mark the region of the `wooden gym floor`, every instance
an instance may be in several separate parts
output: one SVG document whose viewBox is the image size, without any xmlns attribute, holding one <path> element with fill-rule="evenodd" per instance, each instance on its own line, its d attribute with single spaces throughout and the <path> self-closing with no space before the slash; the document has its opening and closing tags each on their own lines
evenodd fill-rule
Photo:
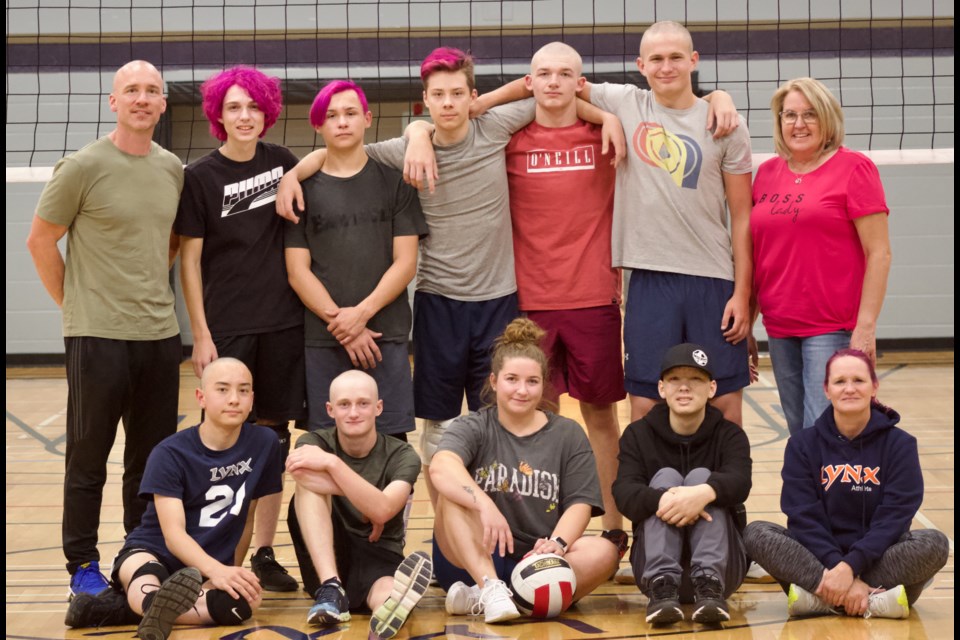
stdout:
<svg viewBox="0 0 960 640">
<path fill-rule="evenodd" d="M 670 637 L 733 640 L 774 638 L 785 639 L 952 638 L 954 633 L 954 380 L 953 353 L 925 354 L 888 354 L 880 360 L 881 399 L 903 414 L 902 425 L 919 439 L 926 496 L 913 528 L 937 527 L 951 538 L 951 558 L 905 621 L 849 619 L 839 617 L 787 620 L 785 596 L 775 584 L 744 584 L 730 601 L 732 620 L 721 627 L 707 627 L 686 622 L 667 628 L 652 628 L 644 622 L 645 599 L 635 587 L 607 583 L 558 620 L 489 626 L 474 618 L 445 616 L 442 590 L 431 588 L 398 637 L 405 638 L 531 638 L 548 640 Z M 66 608 L 67 576 L 60 547 L 66 385 L 62 368 L 7 369 L 6 390 L 6 638 L 28 639 L 108 637 L 132 638 L 133 626 L 69 631 L 62 623 Z M 744 423 L 753 447 L 754 487 L 747 505 L 750 518 L 786 522 L 779 510 L 780 470 L 786 435 L 770 368 L 763 364 L 760 381 L 745 392 Z M 181 640 L 262 640 L 367 637 L 369 617 L 356 615 L 351 623 L 332 628 L 309 627 L 304 620 L 311 601 L 305 593 L 265 594 L 264 605 L 246 627 L 178 627 L 172 637 Z M 100 548 L 104 566 L 109 564 L 122 542 L 120 483 L 123 433 L 121 429 L 111 460 L 100 531 Z M 409 528 L 407 551 L 429 548 L 433 513 L 420 479 Z M 196 381 L 189 366 L 183 366 L 181 378 L 181 425 L 195 424 L 200 418 L 193 393 Z M 280 523 L 276 546 L 278 558 L 295 576 L 300 577 L 284 521 Z M 561 412 L 579 420 L 577 404 L 564 397 Z M 627 403 L 620 403 L 621 428 L 627 425 Z M 294 485 L 287 479 L 285 495 L 289 500 Z M 591 523 L 591 533 L 599 532 L 599 518 Z"/>
</svg>

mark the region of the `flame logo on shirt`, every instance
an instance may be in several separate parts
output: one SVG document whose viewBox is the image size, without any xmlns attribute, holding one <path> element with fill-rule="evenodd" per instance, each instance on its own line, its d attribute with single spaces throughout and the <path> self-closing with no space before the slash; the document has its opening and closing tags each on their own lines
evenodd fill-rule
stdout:
<svg viewBox="0 0 960 640">
<path fill-rule="evenodd" d="M 702 163 L 702 151 L 697 143 L 690 137 L 669 132 L 657 123 L 642 122 L 637 128 L 633 137 L 633 146 L 636 153 L 644 162 L 667 172 L 678 187 L 696 190 Z"/>
</svg>

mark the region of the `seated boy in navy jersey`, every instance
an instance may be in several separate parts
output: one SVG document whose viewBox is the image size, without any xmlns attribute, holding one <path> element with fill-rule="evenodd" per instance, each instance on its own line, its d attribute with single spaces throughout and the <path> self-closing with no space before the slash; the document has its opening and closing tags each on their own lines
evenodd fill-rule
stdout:
<svg viewBox="0 0 960 640">
<path fill-rule="evenodd" d="M 288 526 L 301 569 L 305 591 L 315 594 L 316 602 L 308 614 L 307 623 L 331 625 L 351 620 L 351 611 L 373 611 L 369 630 L 379 638 L 394 637 L 428 587 L 432 572 L 431 556 L 419 550 L 403 558 L 404 536 L 403 510 L 420 470 L 420 458 L 410 444 L 376 431 L 376 419 L 384 411 L 375 380 L 369 374 L 354 369 L 340 374 L 331 382 L 326 410 L 337 427 L 310 432 L 301 437 L 285 466 L 297 481 L 297 490 L 288 515 Z"/>
<path fill-rule="evenodd" d="M 164 439 L 149 456 L 139 495 L 150 502 L 140 525 L 128 535 L 113 564 L 113 588 L 97 595 L 81 594 L 72 600 L 65 621 L 70 628 L 133 623 L 142 615 L 137 635 L 143 640 L 166 640 L 174 623 L 236 625 L 248 619 L 261 602 L 261 586 L 253 572 L 242 567 L 242 557 L 235 556 L 249 546 L 256 500 L 283 491 L 277 436 L 268 428 L 245 423 L 253 403 L 253 379 L 245 364 L 233 358 L 219 358 L 205 368 L 196 395 L 206 417 L 202 423 Z"/>
</svg>

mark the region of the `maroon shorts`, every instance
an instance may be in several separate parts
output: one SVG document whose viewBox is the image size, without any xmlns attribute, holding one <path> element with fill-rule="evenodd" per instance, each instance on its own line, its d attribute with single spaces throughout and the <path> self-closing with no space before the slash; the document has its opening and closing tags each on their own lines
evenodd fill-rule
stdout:
<svg viewBox="0 0 960 640">
<path fill-rule="evenodd" d="M 625 398 L 621 342 L 621 314 L 618 304 L 605 306 L 570 310 L 529 311 L 525 314 L 547 332 L 542 344 L 550 360 L 551 399 L 556 400 L 562 393 L 568 393 L 575 399 L 593 404 L 611 404 Z"/>
</svg>

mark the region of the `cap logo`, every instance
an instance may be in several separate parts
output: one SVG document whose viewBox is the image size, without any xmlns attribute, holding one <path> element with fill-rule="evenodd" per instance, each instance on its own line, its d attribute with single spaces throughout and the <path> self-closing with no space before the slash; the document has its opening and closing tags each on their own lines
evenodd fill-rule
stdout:
<svg viewBox="0 0 960 640">
<path fill-rule="evenodd" d="M 708 364 L 708 358 L 705 352 L 699 349 L 697 349 L 692 352 L 692 358 L 699 366 L 704 367 Z"/>
</svg>

